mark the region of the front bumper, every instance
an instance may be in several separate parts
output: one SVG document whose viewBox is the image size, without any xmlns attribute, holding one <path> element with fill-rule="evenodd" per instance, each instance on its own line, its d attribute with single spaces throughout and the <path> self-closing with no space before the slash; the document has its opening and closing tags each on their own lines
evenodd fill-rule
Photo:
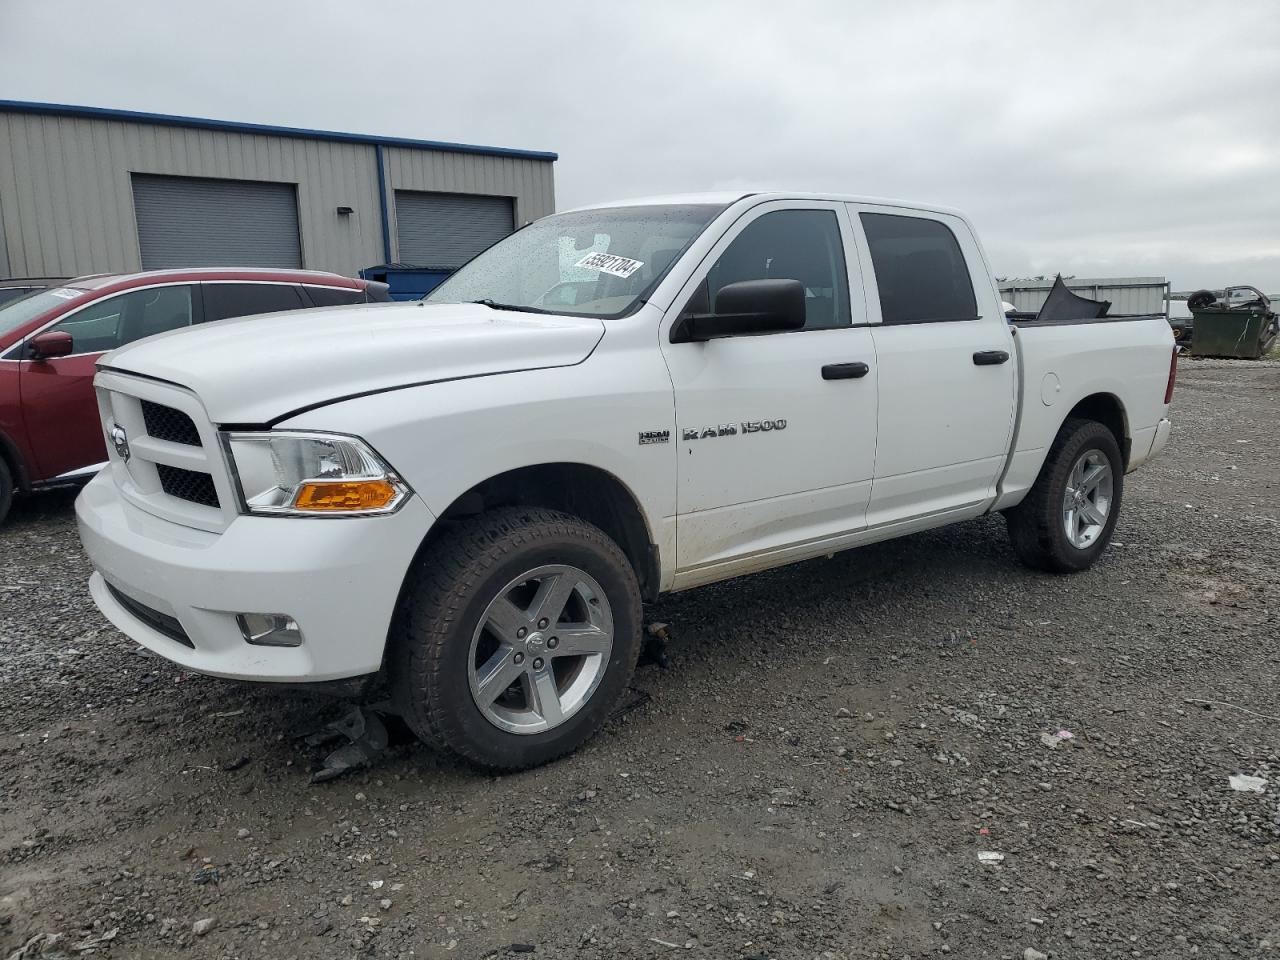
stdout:
<svg viewBox="0 0 1280 960">
<path fill-rule="evenodd" d="M 155 517 L 122 499 L 108 470 L 86 485 L 75 504 L 81 541 L 95 569 L 89 587 L 98 608 L 118 629 L 148 649 L 194 672 L 252 681 L 307 682 L 349 678 L 377 671 L 381 666 L 387 634 L 406 570 L 434 519 L 420 499 L 412 496 L 395 515 L 357 518 L 318 518 L 236 517 L 221 534 L 195 529 Z M 297 620 L 304 640 L 298 647 L 258 647 L 245 642 L 235 618 L 237 613 L 283 613 Z M 176 619 L 191 646 L 156 628 Z M 137 604 L 162 617 L 137 615 Z"/>
</svg>

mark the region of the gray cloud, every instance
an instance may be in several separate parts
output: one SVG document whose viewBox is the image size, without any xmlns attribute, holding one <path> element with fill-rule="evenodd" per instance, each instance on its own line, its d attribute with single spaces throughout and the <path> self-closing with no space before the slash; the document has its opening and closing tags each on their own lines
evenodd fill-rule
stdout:
<svg viewBox="0 0 1280 960">
<path fill-rule="evenodd" d="M 272 123 L 557 150 L 557 196 L 562 207 L 620 196 L 708 189 L 783 186 L 935 201 L 963 209 L 977 221 L 997 273 L 1164 274 L 1181 289 L 1246 282 L 1280 292 L 1280 55 L 1280 20 L 1273 1 L 1218 3 L 865 2 L 573 4 L 541 3 L 434 4 L 322 0 L 205 4 L 135 0 L 126 6 L 45 0 L 0 0 L 0 88 L 5 96 Z"/>
</svg>

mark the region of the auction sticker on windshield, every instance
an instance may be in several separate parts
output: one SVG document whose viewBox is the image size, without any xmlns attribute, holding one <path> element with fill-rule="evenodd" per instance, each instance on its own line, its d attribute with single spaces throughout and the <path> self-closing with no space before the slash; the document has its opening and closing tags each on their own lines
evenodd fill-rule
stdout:
<svg viewBox="0 0 1280 960">
<path fill-rule="evenodd" d="M 620 256 L 597 252 L 588 254 L 578 261 L 575 266 L 606 273 L 623 278 L 629 277 L 643 266 L 643 262 Z"/>
</svg>

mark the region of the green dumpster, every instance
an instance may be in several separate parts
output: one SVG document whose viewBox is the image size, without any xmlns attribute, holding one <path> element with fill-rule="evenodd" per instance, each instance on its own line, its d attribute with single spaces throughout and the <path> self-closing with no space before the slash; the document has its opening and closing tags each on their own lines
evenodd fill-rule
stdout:
<svg viewBox="0 0 1280 960">
<path fill-rule="evenodd" d="M 1211 302 L 1204 302 L 1212 296 L 1209 291 L 1203 291 L 1188 300 L 1194 318 L 1190 353 L 1195 356 L 1259 359 L 1275 344 L 1277 336 L 1277 316 L 1270 308 L 1270 300 L 1253 288 L 1232 287 L 1226 290 L 1221 297 L 1214 296 Z"/>
</svg>

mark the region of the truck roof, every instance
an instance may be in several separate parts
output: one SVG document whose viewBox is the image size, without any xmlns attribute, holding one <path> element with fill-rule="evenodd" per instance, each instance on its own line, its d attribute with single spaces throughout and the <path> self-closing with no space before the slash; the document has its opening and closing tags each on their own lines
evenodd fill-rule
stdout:
<svg viewBox="0 0 1280 960">
<path fill-rule="evenodd" d="M 629 206 L 713 204 L 726 207 L 741 200 L 752 198 L 758 201 L 775 200 L 815 200 L 854 203 L 905 208 L 954 216 L 968 221 L 964 214 L 952 208 L 934 204 L 848 194 L 799 191 L 757 190 L 738 190 L 649 196 L 585 204 L 570 211 Z"/>
</svg>

